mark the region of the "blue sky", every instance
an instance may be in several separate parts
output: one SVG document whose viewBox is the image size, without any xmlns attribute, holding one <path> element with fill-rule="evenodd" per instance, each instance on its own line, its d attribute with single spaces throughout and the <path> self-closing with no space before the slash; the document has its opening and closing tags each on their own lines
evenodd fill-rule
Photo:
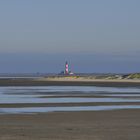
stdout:
<svg viewBox="0 0 140 140">
<path fill-rule="evenodd" d="M 0 73 L 7 72 L 13 73 L 20 72 L 59 72 L 63 69 L 66 59 L 71 65 L 72 72 L 117 72 L 121 73 L 128 72 L 140 72 L 140 61 L 139 57 L 140 51 L 140 20 L 139 16 L 140 10 L 139 6 L 140 2 L 139 0 L 1 0 L 0 3 L 0 67 L 1 65 Z"/>
</svg>

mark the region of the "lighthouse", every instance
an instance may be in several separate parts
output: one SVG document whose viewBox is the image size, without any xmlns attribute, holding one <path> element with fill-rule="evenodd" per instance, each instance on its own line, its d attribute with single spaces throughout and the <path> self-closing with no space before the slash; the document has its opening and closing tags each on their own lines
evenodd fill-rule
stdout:
<svg viewBox="0 0 140 140">
<path fill-rule="evenodd" d="M 66 60 L 65 67 L 65 74 L 68 75 L 69 73 L 69 66 L 67 61 Z"/>
</svg>

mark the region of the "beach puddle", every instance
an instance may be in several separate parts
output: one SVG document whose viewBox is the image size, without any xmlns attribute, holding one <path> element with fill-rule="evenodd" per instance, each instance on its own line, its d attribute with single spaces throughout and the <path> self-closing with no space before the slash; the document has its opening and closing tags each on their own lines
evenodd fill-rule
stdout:
<svg viewBox="0 0 140 140">
<path fill-rule="evenodd" d="M 19 114 L 34 113 L 40 113 L 55 112 L 63 112 L 78 111 L 100 111 L 115 110 L 130 109 L 140 109 L 140 105 L 114 105 L 110 106 L 87 106 L 71 107 L 36 107 L 20 108 L 0 108 L 0 114 Z"/>
<path fill-rule="evenodd" d="M 108 93 L 140 93 L 140 88 L 134 88 L 118 87 L 104 87 L 88 86 L 47 86 L 43 87 L 39 86 L 34 86 L 36 87 L 0 87 L 0 93 L 3 92 L 11 94 L 13 93 L 17 94 L 15 93 L 23 94 L 40 93 L 52 93 L 50 92 L 55 93 L 53 92 L 57 93 L 61 93 L 65 92 L 63 93 L 75 92 L 79 92 L 90 93 L 88 92 L 97 93 L 105 93 L 103 92 Z"/>
<path fill-rule="evenodd" d="M 98 103 L 103 102 L 113 102 L 111 103 L 116 102 L 140 102 L 140 99 L 128 99 L 122 98 L 124 99 L 120 98 L 79 98 L 75 97 L 71 98 L 39 98 L 35 97 L 37 98 L 31 97 L 1 97 L 0 100 L 0 104 L 7 104 L 11 103 L 9 104 L 15 103 L 13 104 L 18 103 L 85 103 L 83 102 L 87 103 L 96 102 Z"/>
<path fill-rule="evenodd" d="M 98 87 L 90 86 L 92 87 L 84 86 L 78 86 L 74 87 L 70 86 L 52 86 L 42 87 L 38 86 L 40 87 L 0 87 L 0 104 L 6 104 L 35 103 L 86 103 L 93 103 L 91 102 L 98 103 L 114 103 L 112 102 L 119 103 L 127 103 L 129 104 L 130 102 L 139 103 L 140 101 L 140 88 L 118 88 L 108 87 Z M 23 108 L 12 108 L 0 108 L 0 112 L 3 113 L 12 113 L 16 112 L 23 113 L 34 113 L 32 112 L 39 113 L 43 112 L 64 111 L 93 111 L 104 110 L 123 109 L 127 109 L 140 108 L 140 106 L 116 106 L 112 105 L 108 106 L 94 106 L 86 107 L 88 106 L 74 107 L 57 107 L 59 106 L 53 107 L 39 107 L 39 104 L 38 107 L 34 107 L 30 108 L 31 107 Z M 83 95 L 87 95 L 91 97 L 79 97 Z M 135 97 L 135 99 L 129 98 L 122 98 L 125 97 Z M 78 92 L 79 96 L 77 97 L 72 96 L 77 94 Z M 48 98 L 43 98 L 45 96 Z M 96 97 L 93 96 L 94 94 Z"/>
<path fill-rule="evenodd" d="M 140 89 L 138 88 L 122 88 L 102 87 L 96 87 L 78 86 L 74 87 L 70 86 L 54 86 L 42 87 L 38 86 L 40 87 L 0 87 L 0 104 L 17 103 L 73 103 L 92 102 L 140 102 L 140 99 L 133 99 L 117 98 L 118 95 L 118 97 L 125 96 L 125 97 L 136 96 L 140 96 Z M 83 94 L 81 95 L 87 95 L 89 92 L 91 96 L 92 95 L 96 95 L 100 96 L 100 98 L 96 98 L 92 97 L 88 98 L 89 97 L 84 98 L 76 97 L 70 97 L 70 92 L 72 96 L 73 95 L 77 94 L 74 92 L 79 92 Z M 61 98 L 56 98 L 52 96 L 57 96 Z M 69 97 L 60 97 L 62 96 L 66 96 L 69 95 Z M 103 97 L 102 99 L 102 96 L 110 96 L 108 97 Z M 45 96 L 48 98 L 40 98 L 43 97 Z M 49 98 L 49 97 L 53 97 L 54 98 Z M 115 96 L 117 96 L 116 97 L 112 97 Z M 50 93 L 52 92 L 53 94 Z M 55 91 L 55 95 L 54 93 Z"/>
<path fill-rule="evenodd" d="M 123 94 L 102 94 L 102 96 L 107 96 L 112 97 L 116 96 L 114 97 L 140 97 L 140 94 L 133 94 L 135 93 L 129 94 L 125 94 L 121 93 Z"/>
</svg>

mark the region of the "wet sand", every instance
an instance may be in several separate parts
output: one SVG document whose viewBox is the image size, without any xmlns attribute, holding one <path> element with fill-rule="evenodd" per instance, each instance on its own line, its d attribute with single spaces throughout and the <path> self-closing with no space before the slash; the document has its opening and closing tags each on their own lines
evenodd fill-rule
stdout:
<svg viewBox="0 0 140 140">
<path fill-rule="evenodd" d="M 21 103 L 17 104 L 19 103 L 5 104 L 0 104 L 0 108 L 17 108 L 32 107 L 73 107 L 88 106 L 102 106 L 106 105 L 104 106 L 119 105 L 140 105 L 140 102 L 112 102 L 114 103 L 108 102 L 102 102 L 98 103 L 94 102 L 89 102 L 87 103 Z"/>
<path fill-rule="evenodd" d="M 90 80 L 86 79 L 78 80 L 72 79 L 74 80 L 53 80 L 41 79 L 35 78 L 37 79 L 32 79 L 28 78 L 30 79 L 25 78 L 27 79 L 22 78 L 18 79 L 19 78 L 15 79 L 17 78 L 10 79 L 12 78 L 8 78 L 6 79 L 0 79 L 0 86 L 95 86 L 112 87 L 140 87 L 140 80 L 112 80 L 98 79 L 94 79 Z"/>
<path fill-rule="evenodd" d="M 42 98 L 46 99 L 46 102 L 46 103 L 11 103 L 0 103 L 0 108 L 15 108 L 32 107 L 70 107 L 87 106 L 97 106 L 110 105 L 108 106 L 117 105 L 140 105 L 140 102 L 136 102 L 134 101 L 140 99 L 140 93 L 136 93 L 134 94 L 130 92 L 131 93 L 115 93 L 117 92 L 111 93 L 101 93 L 103 92 L 97 93 L 91 93 L 93 92 L 88 93 L 84 92 L 82 93 L 78 91 L 79 92 L 74 92 L 76 91 L 72 92 L 37 92 L 29 93 L 31 92 L 23 93 L 17 93 L 11 92 L 13 93 L 7 93 L 7 95 L 19 95 L 20 98 L 20 95 L 27 95 L 28 98 L 28 95 L 39 95 L 34 98 Z M 65 103 L 61 102 L 57 103 L 49 103 L 47 100 L 48 99 L 54 99 L 52 98 L 58 99 L 58 100 L 62 98 L 73 99 L 80 98 L 87 99 L 85 98 L 91 99 L 98 99 L 102 98 L 106 99 L 107 98 L 111 98 L 116 99 L 114 98 L 120 99 L 124 99 L 124 102 L 104 102 L 105 101 L 99 102 L 95 102 L 97 101 L 91 102 L 77 102 L 69 103 L 71 102 Z M 125 102 L 125 99 L 130 99 L 134 100 L 133 102 Z M 127 96 L 124 96 L 125 95 Z M 132 96 L 129 96 L 130 95 Z"/>
<path fill-rule="evenodd" d="M 42 114 L 37 114 L 11 115 L 0 115 L 0 140 L 139 140 L 140 138 L 140 110 L 118 110 L 114 111 L 107 111 L 79 112 L 57 112 Z"/>
</svg>

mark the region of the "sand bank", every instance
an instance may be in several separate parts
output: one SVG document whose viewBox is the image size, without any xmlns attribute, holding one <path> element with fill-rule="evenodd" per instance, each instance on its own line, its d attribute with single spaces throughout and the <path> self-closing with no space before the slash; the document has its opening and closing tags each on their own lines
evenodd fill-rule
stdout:
<svg viewBox="0 0 140 140">
<path fill-rule="evenodd" d="M 17 79 L 13 79 L 9 78 L 7 79 L 0 79 L 0 86 L 100 86 L 117 87 L 140 87 L 140 80 L 115 80 L 99 79 L 90 79 L 92 80 L 86 79 L 55 79 L 42 78 L 30 79 L 26 79 L 28 78 L 24 79 L 25 78 Z"/>
</svg>

